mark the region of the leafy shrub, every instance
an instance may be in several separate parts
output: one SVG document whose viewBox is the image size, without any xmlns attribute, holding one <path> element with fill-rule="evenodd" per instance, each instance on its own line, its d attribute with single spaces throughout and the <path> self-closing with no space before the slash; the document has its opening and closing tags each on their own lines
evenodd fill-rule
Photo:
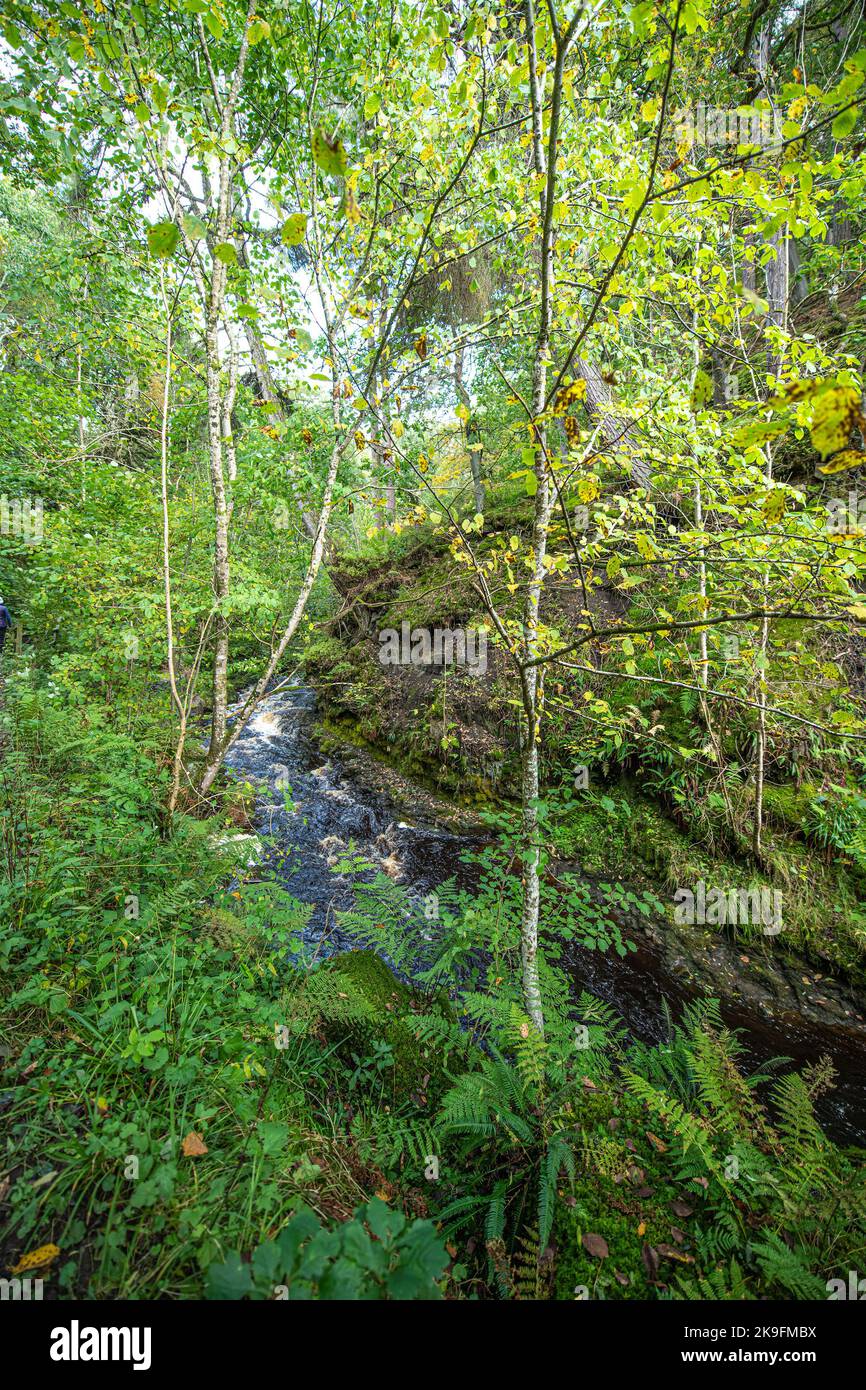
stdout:
<svg viewBox="0 0 866 1390">
<path fill-rule="evenodd" d="M 439 1284 L 450 1258 L 432 1222 L 421 1219 L 411 1220 L 376 1197 L 367 1206 L 358 1208 L 353 1219 L 328 1229 L 307 1206 L 299 1209 L 276 1238 L 257 1245 L 248 1264 L 233 1250 L 223 1262 L 211 1264 L 207 1274 L 207 1298 L 220 1300 L 286 1298 L 290 1300 L 434 1300 L 442 1297 Z"/>
</svg>

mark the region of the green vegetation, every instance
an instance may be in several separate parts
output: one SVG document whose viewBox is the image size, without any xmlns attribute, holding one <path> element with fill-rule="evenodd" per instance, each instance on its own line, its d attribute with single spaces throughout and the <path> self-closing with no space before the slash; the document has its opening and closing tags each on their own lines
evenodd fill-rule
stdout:
<svg viewBox="0 0 866 1390">
<path fill-rule="evenodd" d="M 862 4 L 829 13 L 824 0 L 748 0 L 720 18 L 710 0 L 529 1 L 303 0 L 254 7 L 227 0 L 7 0 L 0 25 L 0 986 L 0 1277 L 36 1271 L 60 1299 L 280 1300 L 814 1299 L 866 1261 L 866 1155 L 821 1128 L 836 1076 L 830 1057 L 755 1062 L 725 1007 L 759 1025 L 806 1022 L 844 1060 L 866 1048 L 857 1000 L 866 983 L 866 708 L 864 702 L 866 243 Z M 634 982 L 672 987 L 647 1043 L 581 981 Z M 278 759 L 291 748 L 334 758 L 361 797 L 363 763 L 394 812 L 376 822 L 324 765 L 293 790 Z M 781 919 L 676 919 L 673 904 L 700 883 L 738 902 L 778 895 Z M 447 867 L 402 862 L 404 820 L 472 830 L 460 843 L 429 835 Z M 266 723 L 286 692 L 299 698 L 291 733 Z M 459 636 L 476 644 L 445 661 L 423 649 Z M 240 754 L 255 731 L 267 745 L 255 777 Z"/>
</svg>

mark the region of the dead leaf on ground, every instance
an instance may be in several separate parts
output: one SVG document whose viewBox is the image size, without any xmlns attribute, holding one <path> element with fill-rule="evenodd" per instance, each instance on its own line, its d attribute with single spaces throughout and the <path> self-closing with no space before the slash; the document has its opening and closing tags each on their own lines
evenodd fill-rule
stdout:
<svg viewBox="0 0 866 1390">
<path fill-rule="evenodd" d="M 200 1133 L 192 1131 L 182 1140 L 182 1152 L 184 1156 L 191 1157 L 195 1157 L 202 1156 L 208 1153 L 208 1149 Z"/>
<path fill-rule="evenodd" d="M 593 1233 L 587 1233 L 582 1236 L 582 1243 L 587 1252 L 599 1259 L 604 1259 L 608 1257 L 609 1253 L 609 1248 L 605 1239 L 600 1235 Z"/>
<path fill-rule="evenodd" d="M 641 1254 L 642 1261 L 650 1279 L 654 1281 L 658 1273 L 659 1263 L 659 1258 L 657 1250 L 652 1246 L 646 1245 L 642 1247 Z"/>
<path fill-rule="evenodd" d="M 685 1263 L 694 1263 L 693 1257 L 685 1253 L 666 1243 L 659 1243 L 657 1247 L 658 1254 L 666 1258 Z"/>
<path fill-rule="evenodd" d="M 31 1270 L 44 1268 L 52 1263 L 60 1254 L 60 1248 L 53 1244 L 49 1243 L 23 1255 L 16 1265 L 11 1268 L 12 1275 L 19 1275 Z"/>
</svg>

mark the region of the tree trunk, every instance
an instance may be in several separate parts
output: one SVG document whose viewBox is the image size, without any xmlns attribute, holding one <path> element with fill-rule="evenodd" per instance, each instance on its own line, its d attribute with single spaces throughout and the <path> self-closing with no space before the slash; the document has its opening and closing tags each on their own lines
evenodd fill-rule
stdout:
<svg viewBox="0 0 866 1390">
<path fill-rule="evenodd" d="M 590 418 L 601 423 L 605 445 L 608 449 L 621 451 L 631 455 L 630 469 L 632 482 L 637 486 L 648 489 L 651 481 L 651 468 L 648 461 L 640 456 L 634 424 L 611 410 L 611 393 L 598 368 L 579 356 L 574 362 L 575 374 L 586 382 L 585 405 Z"/>
<path fill-rule="evenodd" d="M 462 345 L 455 351 L 454 368 L 454 378 L 456 394 L 467 413 L 464 426 L 473 485 L 473 492 L 476 514 L 483 514 L 485 507 L 485 491 L 482 475 L 481 463 L 483 455 L 483 445 L 480 441 L 480 432 L 472 410 L 471 401 L 463 380 L 464 356 L 464 349 Z"/>
<path fill-rule="evenodd" d="M 539 80 L 534 1 L 525 0 L 532 120 L 533 162 L 536 174 L 544 181 L 538 200 L 542 230 L 540 283 L 541 300 L 532 371 L 532 401 L 536 487 L 532 543 L 533 563 L 523 605 L 521 691 L 525 725 L 521 762 L 521 797 L 523 890 L 520 935 L 524 1007 L 535 1028 L 544 1035 L 544 1020 L 537 958 L 540 908 L 540 853 L 538 812 L 540 711 L 543 701 L 543 666 L 525 664 L 537 658 L 540 599 L 544 583 L 548 533 L 556 494 L 551 480 L 544 415 L 547 392 L 547 372 L 550 355 L 553 297 L 555 285 L 553 208 L 557 173 L 558 136 L 565 57 L 576 24 L 574 20 L 566 35 L 556 34 L 556 53 L 549 121 L 548 148 L 545 153 L 543 133 L 545 101 Z"/>
<path fill-rule="evenodd" d="M 225 610 L 230 594 L 229 538 L 229 514 L 223 466 L 222 407 L 218 334 L 218 321 L 212 320 L 206 331 L 209 465 L 214 511 L 214 559 L 213 582 L 214 608 L 214 637 L 212 711 L 210 744 L 206 761 L 210 763 L 225 739 L 227 710 L 229 635 L 228 617 Z"/>
</svg>

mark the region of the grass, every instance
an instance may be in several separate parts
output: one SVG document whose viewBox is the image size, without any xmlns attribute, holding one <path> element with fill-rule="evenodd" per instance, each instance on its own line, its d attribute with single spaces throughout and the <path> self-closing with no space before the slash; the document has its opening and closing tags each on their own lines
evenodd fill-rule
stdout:
<svg viewBox="0 0 866 1390">
<path fill-rule="evenodd" d="M 350 1085 L 353 1068 L 311 1029 L 286 1029 L 286 961 L 309 912 L 275 884 L 245 884 L 219 832 L 239 814 L 236 788 L 226 809 L 207 823 L 180 818 L 170 838 L 162 837 L 157 810 L 161 776 L 132 739 L 105 732 L 96 756 L 83 731 L 93 714 L 60 709 L 25 683 L 8 700 L 3 792 L 5 875 L 1 885 L 3 979 L 0 1030 L 7 1150 L 1 1175 L 3 1263 L 10 1267 L 35 1248 L 58 1247 L 45 1272 L 47 1295 L 105 1298 L 201 1296 L 207 1269 L 230 1249 L 250 1250 L 282 1226 L 302 1201 L 326 1219 L 342 1220 L 387 1181 L 356 1142 L 345 1119 L 349 1093 L 355 1113 L 378 1104 L 382 1091 Z"/>
</svg>

